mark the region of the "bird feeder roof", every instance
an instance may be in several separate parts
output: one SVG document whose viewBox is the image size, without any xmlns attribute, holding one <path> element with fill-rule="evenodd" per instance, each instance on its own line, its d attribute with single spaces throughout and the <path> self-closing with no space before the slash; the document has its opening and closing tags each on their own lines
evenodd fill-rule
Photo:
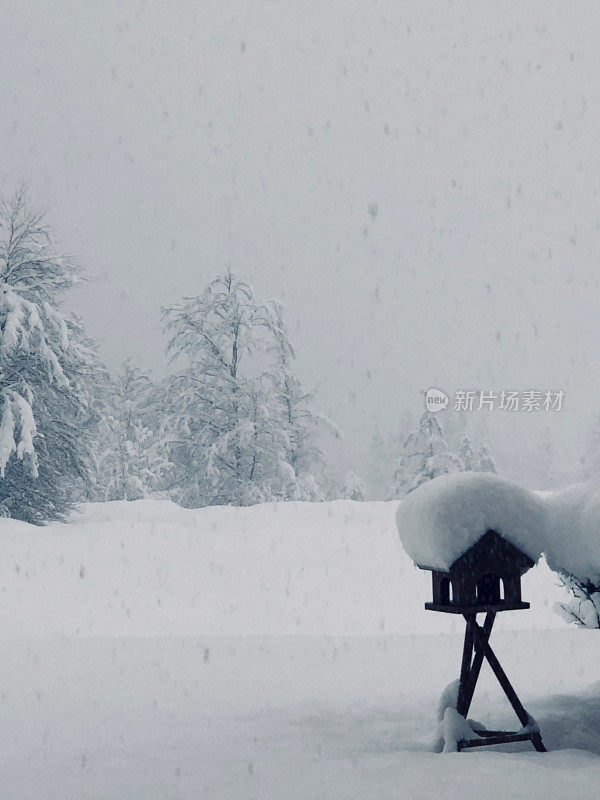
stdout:
<svg viewBox="0 0 600 800">
<path fill-rule="evenodd" d="M 492 473 L 463 472 L 442 476 L 423 484 L 403 499 L 398 508 L 396 518 L 400 538 L 405 551 L 420 568 L 449 571 L 453 564 L 489 531 L 494 531 L 535 562 L 544 550 L 546 511 L 543 498 Z"/>
</svg>

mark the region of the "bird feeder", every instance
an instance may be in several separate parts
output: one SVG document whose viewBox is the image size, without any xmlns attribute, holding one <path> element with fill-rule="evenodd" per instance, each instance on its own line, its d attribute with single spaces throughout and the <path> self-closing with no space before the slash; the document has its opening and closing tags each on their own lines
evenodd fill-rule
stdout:
<svg viewBox="0 0 600 800">
<path fill-rule="evenodd" d="M 420 485 L 401 501 L 396 512 L 396 523 L 404 550 L 418 567 L 432 573 L 432 596 L 425 604 L 426 610 L 464 616 L 466 624 L 456 712 L 466 720 L 484 659 L 488 662 L 520 721 L 522 729 L 514 731 L 476 729 L 470 725 L 453 728 L 459 738 L 453 741 L 459 749 L 529 740 L 540 753 L 545 750 L 538 727 L 525 710 L 489 643 L 496 615 L 500 612 L 529 609 L 529 603 L 522 599 L 521 579 L 541 555 L 547 544 L 547 513 L 542 499 L 533 493 L 492 473 L 462 472 L 437 477 Z M 486 615 L 483 624 L 478 623 L 478 614 Z M 448 736 L 452 720 L 450 714 Z"/>
<path fill-rule="evenodd" d="M 533 560 L 493 530 L 488 530 L 476 543 L 453 563 L 447 572 L 418 564 L 421 569 L 431 569 L 432 577 L 433 600 L 425 604 L 426 609 L 448 613 L 463 614 L 528 609 L 530 604 L 521 600 L 521 576 L 534 565 Z"/>
</svg>

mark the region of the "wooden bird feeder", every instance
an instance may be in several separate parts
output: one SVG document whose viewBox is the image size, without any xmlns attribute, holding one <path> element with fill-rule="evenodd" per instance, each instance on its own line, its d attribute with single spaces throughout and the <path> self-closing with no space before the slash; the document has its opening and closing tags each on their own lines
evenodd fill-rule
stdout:
<svg viewBox="0 0 600 800">
<path fill-rule="evenodd" d="M 533 560 L 493 530 L 488 530 L 475 544 L 455 561 L 447 572 L 419 565 L 423 569 L 432 569 L 433 601 L 425 604 L 426 609 L 448 613 L 467 614 L 524 609 L 528 609 L 530 604 L 521 600 L 521 576 L 534 565 Z"/>
<path fill-rule="evenodd" d="M 524 708 L 489 644 L 489 640 L 496 614 L 501 611 L 528 609 L 530 604 L 521 600 L 521 576 L 534 565 L 533 560 L 494 530 L 488 530 L 445 571 L 418 564 L 419 568 L 432 571 L 433 600 L 424 604 L 427 610 L 464 615 L 466 625 L 457 706 L 457 711 L 462 717 L 467 717 L 483 661 L 486 658 L 521 723 L 523 730 L 514 732 L 495 730 L 477 731 L 477 738 L 459 741 L 458 750 L 475 747 L 530 740 L 538 752 L 546 752 L 539 730 Z M 483 627 L 477 623 L 477 613 L 486 613 Z"/>
</svg>

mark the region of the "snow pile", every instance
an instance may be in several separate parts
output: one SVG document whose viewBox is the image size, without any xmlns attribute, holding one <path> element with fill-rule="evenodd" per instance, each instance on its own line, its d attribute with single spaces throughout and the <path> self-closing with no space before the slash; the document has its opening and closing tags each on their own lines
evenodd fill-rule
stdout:
<svg viewBox="0 0 600 800">
<path fill-rule="evenodd" d="M 551 568 L 574 576 L 583 581 L 589 580 L 596 585 L 600 584 L 600 485 L 595 481 L 589 481 L 557 491 L 540 493 L 547 508 L 547 524 L 544 550 L 548 563 Z"/>
<path fill-rule="evenodd" d="M 455 679 L 445 687 L 439 699 L 437 711 L 437 719 L 440 724 L 444 719 L 446 710 L 449 708 L 456 708 L 458 700 L 458 696 L 460 683 L 460 679 Z"/>
<path fill-rule="evenodd" d="M 414 562 L 420 566 L 447 571 L 453 563 L 489 530 L 493 529 L 537 562 L 544 548 L 546 525 L 546 514 L 542 498 L 492 473 L 463 472 L 439 477 L 420 486 L 406 497 L 399 505 L 396 517 L 397 526 L 404 549 Z"/>
<path fill-rule="evenodd" d="M 443 741 L 443 752 L 457 752 L 459 741 L 469 741 L 478 737 L 477 733 L 471 725 L 470 721 L 461 716 L 455 708 L 449 707 L 445 710 L 443 719 L 439 726 L 438 732 L 440 740 Z"/>
<path fill-rule="evenodd" d="M 480 732 L 485 731 L 487 726 L 476 720 L 463 718 L 456 710 L 459 690 L 460 680 L 456 679 L 447 685 L 440 696 L 437 709 L 437 723 L 436 735 L 433 747 L 435 752 L 456 752 L 458 742 L 462 740 L 471 740 L 478 736 Z M 530 722 L 535 723 L 532 717 Z"/>
</svg>

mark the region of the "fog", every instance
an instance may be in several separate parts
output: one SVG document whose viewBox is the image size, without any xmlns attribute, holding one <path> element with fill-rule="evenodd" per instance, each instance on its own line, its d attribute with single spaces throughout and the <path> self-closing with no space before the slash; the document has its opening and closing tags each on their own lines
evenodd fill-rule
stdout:
<svg viewBox="0 0 600 800">
<path fill-rule="evenodd" d="M 336 420 L 345 437 L 338 458 L 359 470 L 376 426 L 388 436 L 408 412 L 416 421 L 423 408 L 423 391 L 432 386 L 446 390 L 563 390 L 566 396 L 561 412 L 472 412 L 471 424 L 487 430 L 500 473 L 526 484 L 559 482 L 574 476 L 590 424 L 599 411 L 600 337 L 598 250 L 599 239 L 600 9 L 596 3 L 375 3 L 110 2 L 3 2 L 0 7 L 0 88 L 0 165 L 4 195 L 25 180 L 32 200 L 44 210 L 62 248 L 86 268 L 90 279 L 70 299 L 111 366 L 131 354 L 158 376 L 167 370 L 159 308 L 195 293 L 228 264 L 264 297 L 283 301 L 302 379 L 317 387 L 315 405 Z M 541 475 L 537 467 L 542 449 L 555 451 L 555 475 Z"/>
</svg>

